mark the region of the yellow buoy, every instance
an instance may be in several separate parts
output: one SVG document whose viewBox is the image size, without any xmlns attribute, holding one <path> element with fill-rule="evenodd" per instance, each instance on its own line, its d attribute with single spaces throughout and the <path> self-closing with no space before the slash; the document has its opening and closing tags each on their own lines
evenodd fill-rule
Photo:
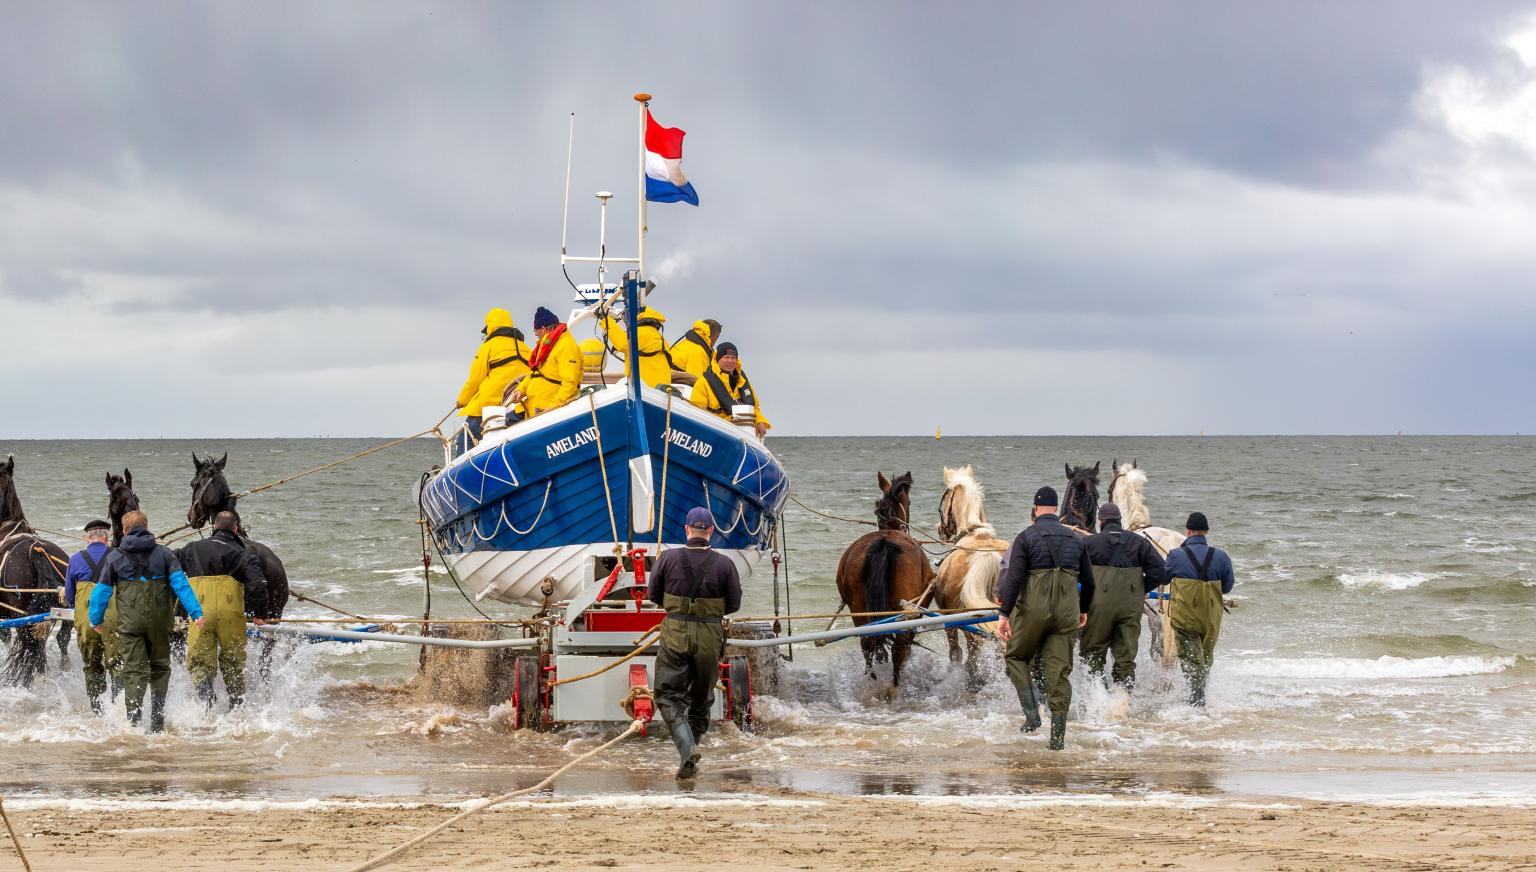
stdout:
<svg viewBox="0 0 1536 872">
<path fill-rule="evenodd" d="M 941 427 L 936 427 L 935 438 L 936 440 L 941 439 Z"/>
</svg>

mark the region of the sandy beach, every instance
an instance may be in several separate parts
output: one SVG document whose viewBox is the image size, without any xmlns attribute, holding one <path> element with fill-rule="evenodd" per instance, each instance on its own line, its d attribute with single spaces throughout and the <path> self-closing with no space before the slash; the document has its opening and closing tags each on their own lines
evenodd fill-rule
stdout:
<svg viewBox="0 0 1536 872">
<path fill-rule="evenodd" d="M 561 870 L 648 868 L 695 869 L 850 869 L 878 864 L 885 869 L 1016 869 L 1046 864 L 1085 869 L 1280 870 L 1377 869 L 1529 869 L 1536 854 L 1536 833 L 1529 808 L 1400 806 L 1333 803 L 1216 801 L 1208 805 L 1086 798 L 1033 805 L 1028 798 L 866 799 L 795 793 L 738 798 L 717 794 L 702 798 L 629 796 L 513 803 L 476 816 L 387 867 L 401 870 L 535 868 Z M 453 806 L 392 807 L 354 803 L 192 808 L 180 803 L 112 805 L 23 800 L 10 809 L 34 870 L 294 870 L 345 869 L 389 848 L 460 810 Z M 0 854 L 10 869 L 15 857 L 8 843 Z"/>
</svg>

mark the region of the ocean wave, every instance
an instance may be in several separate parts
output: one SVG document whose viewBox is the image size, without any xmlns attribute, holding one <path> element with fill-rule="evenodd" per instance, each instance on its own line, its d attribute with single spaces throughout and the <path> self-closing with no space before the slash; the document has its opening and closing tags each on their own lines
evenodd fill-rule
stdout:
<svg viewBox="0 0 1536 872">
<path fill-rule="evenodd" d="M 1370 502 L 1386 500 L 1416 499 L 1415 495 L 1404 493 L 1392 493 L 1390 494 L 1368 494 L 1359 498 L 1363 501 Z"/>
<path fill-rule="evenodd" d="M 485 803 L 483 798 L 440 802 L 426 801 L 324 800 L 314 798 L 301 800 L 207 799 L 189 797 L 158 800 L 85 798 L 9 798 L 5 805 L 16 811 L 59 810 L 75 812 L 153 811 L 255 812 L 274 811 L 316 811 L 346 809 L 419 809 L 423 808 L 468 809 Z M 558 800 L 526 800 L 502 803 L 498 809 L 538 808 L 695 809 L 732 808 L 816 808 L 826 804 L 818 800 L 777 799 L 757 794 L 675 796 L 632 794 L 620 794 Z"/>
<path fill-rule="evenodd" d="M 1339 583 L 1347 587 L 1362 588 L 1376 588 L 1390 590 L 1405 590 L 1417 587 L 1436 576 L 1421 572 L 1396 573 L 1368 571 L 1357 573 L 1341 573 L 1336 576 Z"/>
<path fill-rule="evenodd" d="M 1228 668 L 1238 675 L 1259 678 L 1314 679 L 1391 679 L 1436 678 L 1498 673 L 1510 668 L 1516 663 L 1516 657 L 1439 656 L 1423 658 L 1407 658 L 1383 656 L 1376 659 L 1332 657 L 1310 658 L 1271 658 L 1260 660 L 1228 660 Z"/>
</svg>

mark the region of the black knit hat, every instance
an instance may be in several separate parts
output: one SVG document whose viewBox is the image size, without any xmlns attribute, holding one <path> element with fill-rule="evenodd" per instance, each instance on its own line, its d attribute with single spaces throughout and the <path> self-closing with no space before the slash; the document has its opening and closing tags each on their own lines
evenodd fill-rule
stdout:
<svg viewBox="0 0 1536 872">
<path fill-rule="evenodd" d="M 1194 512 L 1189 515 L 1186 524 L 1186 529 L 1198 532 L 1208 532 L 1210 527 L 1207 519 L 1203 512 Z"/>
<path fill-rule="evenodd" d="M 96 519 L 89 522 L 83 527 L 86 532 L 94 530 L 101 529 L 107 530 L 111 529 L 111 525 L 106 520 Z"/>
<path fill-rule="evenodd" d="M 1059 499 L 1056 491 L 1047 485 L 1037 490 L 1032 504 L 1037 507 L 1055 507 L 1059 506 Z"/>
<path fill-rule="evenodd" d="M 722 357 L 727 356 L 740 356 L 736 345 L 730 342 L 722 342 L 717 345 L 715 355 L 717 360 Z"/>
</svg>

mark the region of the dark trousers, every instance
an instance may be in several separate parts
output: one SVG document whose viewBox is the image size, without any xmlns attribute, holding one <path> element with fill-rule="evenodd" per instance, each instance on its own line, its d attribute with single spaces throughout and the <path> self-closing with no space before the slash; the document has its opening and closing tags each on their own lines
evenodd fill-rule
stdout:
<svg viewBox="0 0 1536 872">
<path fill-rule="evenodd" d="M 472 448 L 482 438 L 482 416 L 467 416 L 463 427 L 458 434 L 455 446 L 455 456 L 463 454 Z"/>
<path fill-rule="evenodd" d="M 715 686 L 720 676 L 719 652 L 700 652 L 691 654 L 664 646 L 659 649 L 655 667 L 657 708 L 668 726 L 687 720 L 697 742 L 709 728 Z"/>
</svg>

